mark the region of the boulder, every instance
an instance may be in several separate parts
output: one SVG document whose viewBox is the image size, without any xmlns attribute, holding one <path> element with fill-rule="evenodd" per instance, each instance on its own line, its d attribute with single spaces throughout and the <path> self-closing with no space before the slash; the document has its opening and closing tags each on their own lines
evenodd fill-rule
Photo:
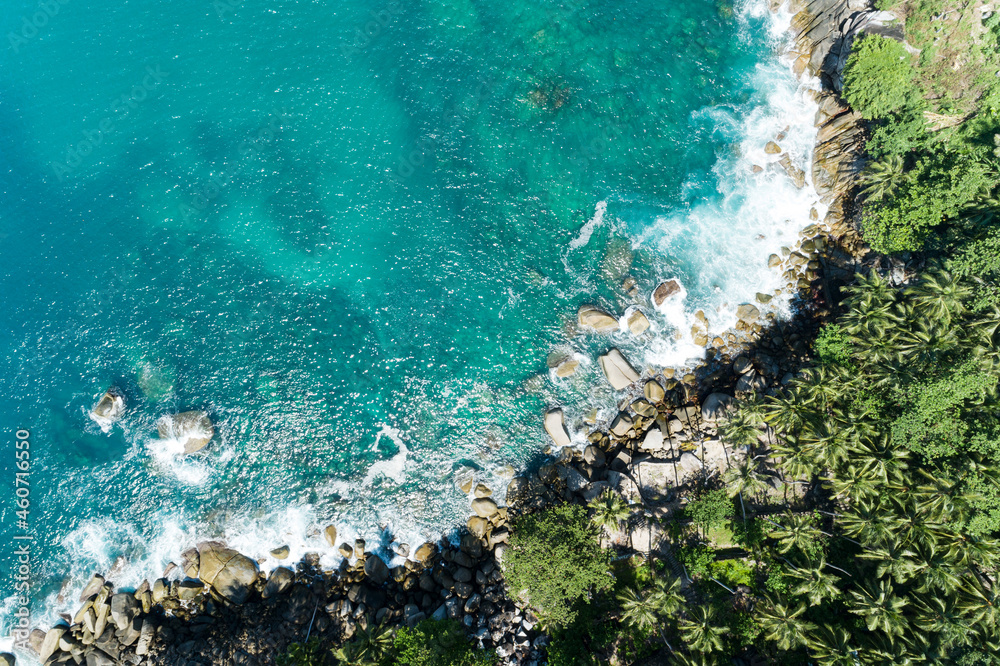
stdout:
<svg viewBox="0 0 1000 666">
<path fill-rule="evenodd" d="M 713 422 L 723 417 L 733 402 L 733 397 L 722 393 L 711 393 L 705 400 L 702 406 L 701 413 L 702 419 L 707 422 Z"/>
<path fill-rule="evenodd" d="M 557 447 L 565 447 L 571 445 L 570 437 L 564 423 L 564 415 L 562 409 L 552 409 L 547 412 L 544 418 L 544 428 L 551 438 Z"/>
<path fill-rule="evenodd" d="M 663 531 L 658 523 L 648 521 L 630 528 L 628 538 L 631 545 L 634 550 L 640 553 L 647 554 L 657 549 L 663 537 Z"/>
<path fill-rule="evenodd" d="M 380 586 L 387 582 L 390 576 L 390 572 L 386 564 L 378 556 L 372 555 L 366 558 L 364 567 L 365 573 L 369 580 L 376 585 Z"/>
<path fill-rule="evenodd" d="M 158 433 L 161 440 L 171 440 L 181 443 L 185 454 L 197 452 L 206 446 L 214 435 L 214 427 L 207 413 L 203 411 L 190 411 L 181 413 L 162 416 L 157 422 Z"/>
<path fill-rule="evenodd" d="M 768 141 L 766 144 L 764 149 L 766 154 L 773 155 L 779 155 L 782 151 L 781 147 L 774 141 Z"/>
<path fill-rule="evenodd" d="M 106 581 L 104 577 L 98 574 L 94 574 L 94 575 L 84 588 L 80 595 L 79 600 L 80 602 L 84 602 L 92 596 L 96 595 L 104 585 Z"/>
<path fill-rule="evenodd" d="M 603 310 L 594 306 L 588 305 L 583 305 L 578 310 L 578 322 L 581 327 L 587 329 L 591 329 L 604 334 L 615 332 L 620 330 L 618 321 L 615 317 Z"/>
<path fill-rule="evenodd" d="M 489 521 L 482 517 L 478 516 L 473 516 L 468 519 L 467 524 L 470 533 L 474 535 L 478 538 L 484 538 L 490 526 Z"/>
<path fill-rule="evenodd" d="M 4 652 L 0 654 L 0 666 L 15 666 L 15 656 L 10 653 Z"/>
<path fill-rule="evenodd" d="M 681 477 L 699 473 L 702 471 L 703 467 L 700 459 L 690 452 L 685 452 L 680 457 L 678 463 L 678 467 L 682 472 Z"/>
<path fill-rule="evenodd" d="M 417 561 L 426 566 L 430 564 L 437 552 L 437 547 L 434 543 L 426 542 L 418 547 L 414 555 L 414 557 Z"/>
<path fill-rule="evenodd" d="M 250 587 L 257 578 L 259 571 L 255 561 L 217 542 L 203 542 L 197 545 L 201 563 L 199 577 L 203 582 L 211 586 L 220 596 L 237 605 L 244 603 L 249 595 Z"/>
<path fill-rule="evenodd" d="M 498 513 L 499 509 L 495 501 L 489 498 L 477 498 L 472 501 L 472 508 L 476 515 L 485 518 L 489 518 Z"/>
<path fill-rule="evenodd" d="M 288 558 L 290 554 L 290 550 L 289 546 L 285 545 L 274 549 L 269 552 L 274 558 L 279 560 L 283 560 Z"/>
<path fill-rule="evenodd" d="M 795 166 L 792 162 L 790 157 L 787 153 L 782 155 L 779 160 L 779 164 L 793 182 L 797 188 L 802 189 L 805 185 L 805 172 L 801 169 Z"/>
<path fill-rule="evenodd" d="M 673 415 L 685 426 L 691 428 L 697 427 L 698 424 L 701 419 L 701 409 L 697 406 L 686 406 L 676 410 Z"/>
<path fill-rule="evenodd" d="M 338 547 L 338 551 L 340 555 L 346 559 L 348 559 L 352 557 L 354 553 L 354 550 L 352 545 L 346 542 L 344 542 Z"/>
<path fill-rule="evenodd" d="M 123 630 L 131 624 L 139 612 L 139 605 L 133 594 L 120 593 L 111 596 L 110 615 L 112 620 L 119 630 Z"/>
<path fill-rule="evenodd" d="M 324 537 L 328 544 L 332 547 L 336 547 L 337 543 L 337 539 L 338 533 L 336 527 L 333 525 L 328 525 L 324 530 Z"/>
<path fill-rule="evenodd" d="M 641 450 L 654 452 L 661 451 L 664 447 L 664 438 L 662 433 L 658 427 L 651 427 L 646 433 L 641 445 Z"/>
<path fill-rule="evenodd" d="M 631 403 L 630 408 L 636 413 L 645 417 L 655 417 L 657 413 L 656 408 L 649 401 L 644 398 L 639 398 Z"/>
<path fill-rule="evenodd" d="M 645 457 L 632 463 L 629 467 L 629 472 L 642 490 L 644 495 L 651 499 L 657 500 L 665 497 L 676 484 L 679 472 L 676 470 L 673 462 Z"/>
<path fill-rule="evenodd" d="M 753 368 L 751 361 L 745 356 L 739 356 L 733 361 L 732 368 L 735 373 L 741 375 L 747 372 Z"/>
<path fill-rule="evenodd" d="M 613 348 L 605 355 L 599 357 L 599 364 L 605 376 L 611 385 L 616 390 L 623 390 L 633 383 L 639 380 L 640 376 L 633 368 L 627 360 L 618 349 Z"/>
<path fill-rule="evenodd" d="M 665 392 L 662 386 L 656 380 L 650 379 L 645 383 L 643 391 L 646 400 L 655 405 L 663 401 L 665 397 Z"/>
<path fill-rule="evenodd" d="M 568 489 L 572 492 L 580 492 L 589 485 L 587 480 L 579 471 L 572 467 L 560 466 L 560 475 L 563 479 Z"/>
<path fill-rule="evenodd" d="M 589 502 L 602 494 L 606 490 L 610 488 L 609 482 L 604 480 L 600 481 L 596 481 L 589 484 L 587 488 L 583 490 L 582 495 L 585 501 Z"/>
<path fill-rule="evenodd" d="M 683 290 L 679 280 L 672 279 L 660 283 L 653 292 L 651 299 L 655 307 L 659 308 L 669 299 L 682 294 Z"/>
<path fill-rule="evenodd" d="M 635 310 L 629 314 L 626 320 L 626 323 L 629 330 L 634 336 L 639 336 L 650 328 L 650 323 L 646 316 L 639 310 Z"/>
<path fill-rule="evenodd" d="M 273 570 L 269 576 L 262 592 L 262 597 L 266 599 L 283 594 L 289 590 L 294 582 L 294 573 L 289 567 L 278 567 Z"/>
<path fill-rule="evenodd" d="M 64 625 L 56 625 L 46 633 L 45 638 L 40 648 L 39 653 L 40 661 L 45 662 L 58 649 L 59 643 L 63 636 L 67 632 L 68 627 Z"/>
<path fill-rule="evenodd" d="M 586 462 L 593 467 L 602 467 L 605 463 L 605 454 L 599 447 L 592 445 L 588 445 L 584 451 L 583 457 Z"/>
<path fill-rule="evenodd" d="M 760 310 L 755 306 L 748 303 L 743 303 L 737 309 L 737 318 L 742 321 L 749 323 L 755 322 L 760 316 Z"/>
<path fill-rule="evenodd" d="M 200 580 L 194 579 L 187 579 L 178 582 L 177 595 L 180 600 L 185 601 L 189 601 L 194 599 L 202 593 L 204 589 L 204 585 Z"/>
<path fill-rule="evenodd" d="M 630 416 L 624 412 L 620 412 L 613 421 L 610 430 L 610 432 L 619 438 L 624 437 L 633 426 L 633 422 Z"/>
</svg>

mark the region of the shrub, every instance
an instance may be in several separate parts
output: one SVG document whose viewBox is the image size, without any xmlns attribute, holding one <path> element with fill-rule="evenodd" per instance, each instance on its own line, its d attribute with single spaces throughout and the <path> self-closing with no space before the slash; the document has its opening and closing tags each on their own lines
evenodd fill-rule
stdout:
<svg viewBox="0 0 1000 666">
<path fill-rule="evenodd" d="M 828 324 L 821 329 L 814 343 L 814 350 L 820 362 L 825 365 L 837 365 L 845 367 L 850 367 L 850 347 L 849 336 L 839 324 Z"/>
<path fill-rule="evenodd" d="M 429 619 L 421 622 L 411 629 L 404 627 L 400 628 L 395 637 L 392 650 L 394 656 L 391 663 L 395 666 L 486 666 L 496 663 L 496 656 L 475 649 L 466 636 L 459 622 L 450 619 L 439 621 Z"/>
<path fill-rule="evenodd" d="M 685 567 L 687 575 L 691 578 L 703 578 L 709 575 L 709 569 L 711 564 L 714 560 L 714 551 L 706 546 L 695 546 L 687 545 L 680 548 L 678 554 L 678 558 Z"/>
<path fill-rule="evenodd" d="M 852 107 L 867 119 L 883 118 L 905 106 L 911 93 L 910 82 L 914 74 L 909 55 L 903 46 L 894 40 L 877 35 L 867 35 L 856 39 L 844 70 L 844 97 Z"/>
<path fill-rule="evenodd" d="M 545 623 L 551 626 L 563 626 L 571 622 L 577 613 L 574 606 L 592 592 L 609 589 L 612 581 L 608 573 L 610 554 L 599 546 L 597 531 L 588 519 L 584 508 L 576 505 L 562 505 L 542 512 L 525 516 L 516 522 L 510 546 L 504 558 L 505 574 L 512 593 L 517 596 L 526 590 L 529 602 Z"/>
</svg>

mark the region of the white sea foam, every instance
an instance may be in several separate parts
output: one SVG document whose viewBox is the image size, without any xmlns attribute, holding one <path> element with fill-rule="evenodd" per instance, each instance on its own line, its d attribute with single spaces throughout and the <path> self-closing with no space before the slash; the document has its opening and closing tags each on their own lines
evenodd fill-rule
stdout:
<svg viewBox="0 0 1000 666">
<path fill-rule="evenodd" d="M 388 460 L 375 462 L 369 469 L 364 477 L 363 484 L 367 486 L 380 476 L 384 476 L 393 480 L 397 483 L 403 483 L 405 476 L 405 467 L 408 454 L 408 450 L 399 431 L 387 425 L 382 425 L 376 436 L 372 451 L 379 451 L 378 447 L 382 437 L 389 437 L 396 445 L 399 451 Z"/>
<path fill-rule="evenodd" d="M 694 113 L 692 124 L 706 123 L 738 138 L 736 151 L 719 159 L 714 168 L 715 193 L 705 197 L 705 183 L 690 179 L 682 190 L 689 206 L 654 220 L 633 240 L 634 245 L 650 248 L 662 256 L 689 257 L 690 267 L 682 277 L 688 293 L 660 309 L 663 325 L 675 335 L 661 336 L 645 349 L 644 362 L 656 366 L 681 366 L 702 358 L 705 350 L 694 344 L 691 332 L 695 312 L 700 309 L 707 315 L 709 335 L 717 335 L 736 324 L 736 311 L 740 303 L 754 303 L 757 292 L 772 294 L 785 285 L 779 271 L 767 267 L 767 256 L 795 243 L 799 231 L 809 224 L 812 208 L 821 218 L 827 209 L 819 201 L 809 174 L 816 129 L 812 124 L 816 106 L 810 91 L 818 88 L 818 80 L 796 81 L 785 62 L 759 63 L 754 76 L 756 90 L 767 91 L 765 102 L 741 117 L 730 108 L 708 107 Z M 786 153 L 794 165 L 805 172 L 806 187 L 798 188 L 777 162 Z M 784 40 L 791 15 L 780 11 L 768 25 L 773 40 Z M 761 17 L 767 10 L 763 2 L 751 2 L 741 7 L 740 18 Z M 768 305 L 780 315 L 787 314 L 788 290 Z M 780 137 L 781 155 L 767 155 L 764 146 Z M 755 165 L 764 170 L 753 174 Z"/>
<path fill-rule="evenodd" d="M 591 219 L 583 225 L 577 237 L 570 241 L 569 246 L 571 250 L 580 248 L 586 246 L 589 242 L 592 235 L 596 228 L 602 224 L 607 208 L 607 201 L 599 201 L 596 206 L 595 212 Z"/>
</svg>

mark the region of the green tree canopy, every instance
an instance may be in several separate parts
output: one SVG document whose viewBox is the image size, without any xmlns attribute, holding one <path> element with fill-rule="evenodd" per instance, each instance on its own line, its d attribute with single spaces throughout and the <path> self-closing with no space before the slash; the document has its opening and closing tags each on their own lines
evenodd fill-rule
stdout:
<svg viewBox="0 0 1000 666">
<path fill-rule="evenodd" d="M 576 614 L 575 606 L 592 592 L 609 589 L 612 582 L 608 572 L 609 554 L 599 546 L 598 530 L 587 517 L 585 508 L 575 505 L 563 505 L 525 516 L 516 521 L 509 549 L 504 558 L 505 573 L 512 595 L 517 596 L 525 592 L 529 602 L 545 623 L 554 626 L 563 626 L 571 622 Z"/>
</svg>

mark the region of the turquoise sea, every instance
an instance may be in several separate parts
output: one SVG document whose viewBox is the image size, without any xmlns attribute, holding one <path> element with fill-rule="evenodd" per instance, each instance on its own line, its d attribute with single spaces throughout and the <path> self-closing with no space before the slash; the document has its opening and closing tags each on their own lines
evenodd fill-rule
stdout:
<svg viewBox="0 0 1000 666">
<path fill-rule="evenodd" d="M 468 473 L 501 491 L 511 470 L 542 455 L 542 411 L 561 403 L 576 438 L 586 436 L 582 418 L 594 406 L 607 419 L 619 398 L 600 377 L 595 356 L 616 344 L 641 368 L 678 365 L 699 354 L 690 339 L 690 316 L 702 307 L 717 332 L 731 324 L 735 305 L 782 284 L 765 261 L 807 224 L 815 194 L 795 188 L 763 146 L 778 135 L 795 162 L 806 166 L 813 136 L 811 100 L 779 58 L 787 16 L 768 13 L 764 2 L 616 0 L 148 0 L 7 0 L 0 8 L 0 325 L 1 532 L 7 544 L 17 534 L 32 533 L 31 608 L 39 624 L 70 608 L 91 571 L 112 572 L 122 586 L 153 577 L 195 540 L 218 536 L 255 557 L 288 543 L 295 558 L 312 549 L 333 565 L 338 557 L 319 532 L 328 524 L 384 548 L 395 538 L 415 545 L 464 521 L 469 501 L 455 486 Z M 155 422 L 163 413 L 206 409 L 217 433 L 204 452 L 185 458 L 157 438 Z M 580 334 L 573 325 L 578 304 L 598 302 L 616 313 L 642 306 L 653 324 L 648 336 Z M 31 432 L 30 510 L 25 531 L 14 510 L 16 430 Z M 660 279 L 679 277 L 688 291 L 684 311 L 657 313 L 644 304 Z M 128 408 L 107 434 L 87 414 L 109 385 L 122 390 Z M 584 365 L 569 380 L 556 380 L 545 360 L 553 353 L 578 355 Z M 1 596 L 12 606 L 15 557 L 11 546 L 0 557 Z M 621 285 L 628 276 L 639 286 L 638 300 Z"/>
</svg>

